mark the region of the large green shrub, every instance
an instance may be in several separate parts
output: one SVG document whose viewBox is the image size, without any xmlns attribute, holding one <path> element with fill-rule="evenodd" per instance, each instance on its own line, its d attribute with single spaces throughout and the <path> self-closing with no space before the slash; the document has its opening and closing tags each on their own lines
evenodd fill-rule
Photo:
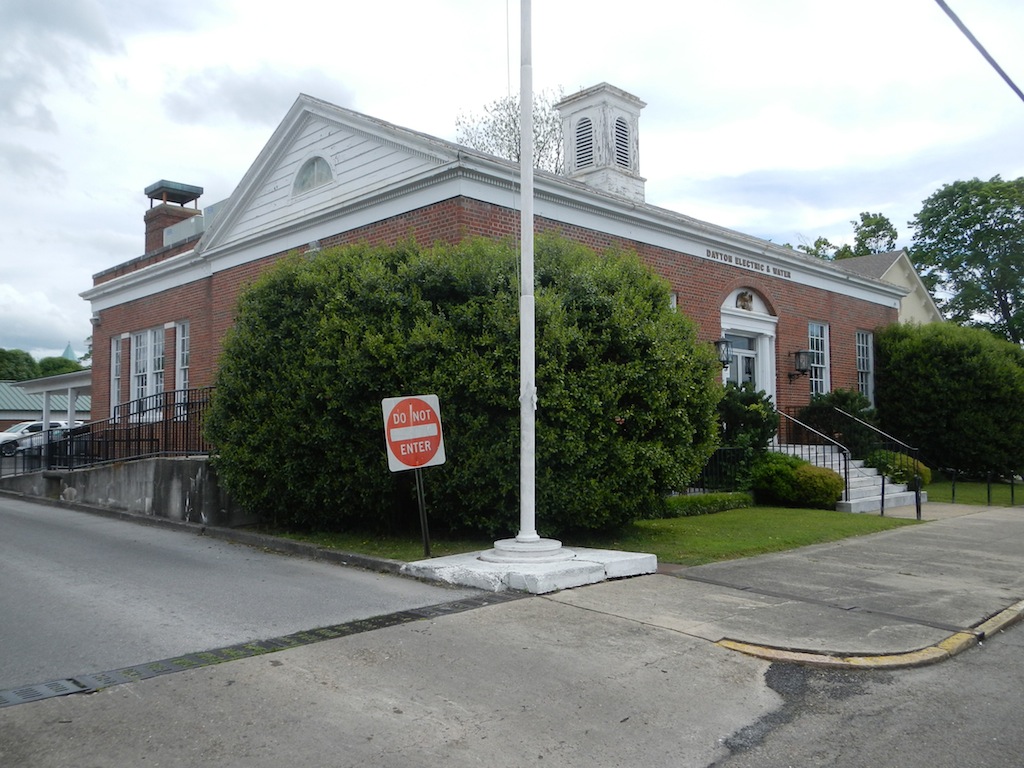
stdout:
<svg viewBox="0 0 1024 768">
<path fill-rule="evenodd" d="M 1007 474 L 1020 469 L 1024 458 L 1024 350 L 981 329 L 965 328 L 945 322 L 921 326 L 897 324 L 876 332 L 876 403 L 882 429 L 921 450 L 922 458 L 933 467 L 950 468 L 969 473 L 999 472 Z"/>
<path fill-rule="evenodd" d="M 778 453 L 769 452 L 758 457 L 752 468 L 752 487 L 757 504 L 810 508 L 834 509 L 844 490 L 843 480 L 837 473 L 829 469 L 815 466 L 797 457 Z"/>
<path fill-rule="evenodd" d="M 435 394 L 439 396 L 448 463 L 423 470 L 432 527 L 499 535 L 515 534 L 519 518 L 519 362 L 517 252 L 508 246 L 477 239 L 458 246 L 375 248 L 360 246 L 326 251 L 312 258 L 291 257 L 263 275 L 241 299 L 220 367 L 207 433 L 218 449 L 217 469 L 236 500 L 266 520 L 297 527 L 335 529 L 404 527 L 416 520 L 411 473 L 388 472 L 380 400 L 396 395 Z M 684 487 L 699 471 L 716 443 L 717 364 L 710 346 L 697 341 L 693 323 L 669 307 L 668 287 L 633 255 L 602 254 L 559 240 L 539 237 L 535 247 L 537 340 L 537 524 L 542 535 L 610 527 L 660 511 L 669 492 Z"/>
</svg>

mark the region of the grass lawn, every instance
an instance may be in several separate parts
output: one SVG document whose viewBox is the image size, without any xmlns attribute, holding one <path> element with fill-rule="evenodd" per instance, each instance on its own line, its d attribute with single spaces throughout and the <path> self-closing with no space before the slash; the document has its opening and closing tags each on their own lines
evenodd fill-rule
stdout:
<svg viewBox="0 0 1024 768">
<path fill-rule="evenodd" d="M 962 504 L 993 506 L 1008 506 L 1024 504 L 1024 484 L 1016 483 L 1012 486 L 1007 482 L 993 481 L 990 487 L 985 482 L 957 482 L 955 489 L 955 503 Z M 948 503 L 953 502 L 953 486 L 951 482 L 938 480 L 924 487 L 930 501 Z M 991 501 L 988 500 L 991 492 Z"/>
<path fill-rule="evenodd" d="M 613 536 L 566 538 L 564 544 L 654 553 L 660 562 L 693 565 L 791 549 L 918 523 L 912 520 L 827 511 L 765 507 L 754 507 L 706 515 L 659 520 L 639 521 Z M 422 542 L 417 538 L 385 537 L 345 534 L 288 535 L 329 548 L 406 561 L 423 559 Z M 450 540 L 439 538 L 431 540 L 431 555 L 438 556 L 487 549 L 494 543 L 488 540 Z"/>
</svg>

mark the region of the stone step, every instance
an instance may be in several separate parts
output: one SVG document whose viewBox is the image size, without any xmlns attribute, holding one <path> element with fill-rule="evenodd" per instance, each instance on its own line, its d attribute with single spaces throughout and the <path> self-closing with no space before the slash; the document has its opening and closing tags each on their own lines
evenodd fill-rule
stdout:
<svg viewBox="0 0 1024 768">
<path fill-rule="evenodd" d="M 851 487 L 848 495 L 846 495 L 846 500 L 850 501 L 865 498 L 880 498 L 881 494 L 881 483 L 869 486 L 854 486 L 851 481 Z M 909 489 L 906 484 L 886 483 L 885 492 L 887 500 L 892 495 L 905 492 Z"/>
<path fill-rule="evenodd" d="M 837 502 L 836 511 L 856 513 L 879 513 L 881 504 L 881 496 L 876 497 Z M 905 491 L 898 493 L 890 494 L 887 487 L 885 502 L 885 510 L 915 505 L 915 495 L 913 491 Z M 921 491 L 921 503 L 927 502 L 927 492 Z"/>
</svg>

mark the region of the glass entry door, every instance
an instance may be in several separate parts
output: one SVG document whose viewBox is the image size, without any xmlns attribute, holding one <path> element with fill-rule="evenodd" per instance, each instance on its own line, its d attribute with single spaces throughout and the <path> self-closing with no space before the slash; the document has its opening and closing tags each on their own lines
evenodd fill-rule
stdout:
<svg viewBox="0 0 1024 768">
<path fill-rule="evenodd" d="M 738 385 L 749 382 L 757 389 L 756 373 L 756 353 L 755 338 L 726 334 L 725 338 L 732 343 L 732 355 L 730 364 L 727 370 L 726 381 L 734 383 Z"/>
</svg>

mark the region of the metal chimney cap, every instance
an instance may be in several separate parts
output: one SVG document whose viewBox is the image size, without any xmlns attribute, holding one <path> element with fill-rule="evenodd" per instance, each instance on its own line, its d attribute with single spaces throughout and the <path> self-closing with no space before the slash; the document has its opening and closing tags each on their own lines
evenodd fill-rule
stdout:
<svg viewBox="0 0 1024 768">
<path fill-rule="evenodd" d="M 146 187 L 145 194 L 152 200 L 159 200 L 163 202 L 173 202 L 181 205 L 198 199 L 204 192 L 202 187 L 164 180 L 161 180 Z"/>
</svg>

